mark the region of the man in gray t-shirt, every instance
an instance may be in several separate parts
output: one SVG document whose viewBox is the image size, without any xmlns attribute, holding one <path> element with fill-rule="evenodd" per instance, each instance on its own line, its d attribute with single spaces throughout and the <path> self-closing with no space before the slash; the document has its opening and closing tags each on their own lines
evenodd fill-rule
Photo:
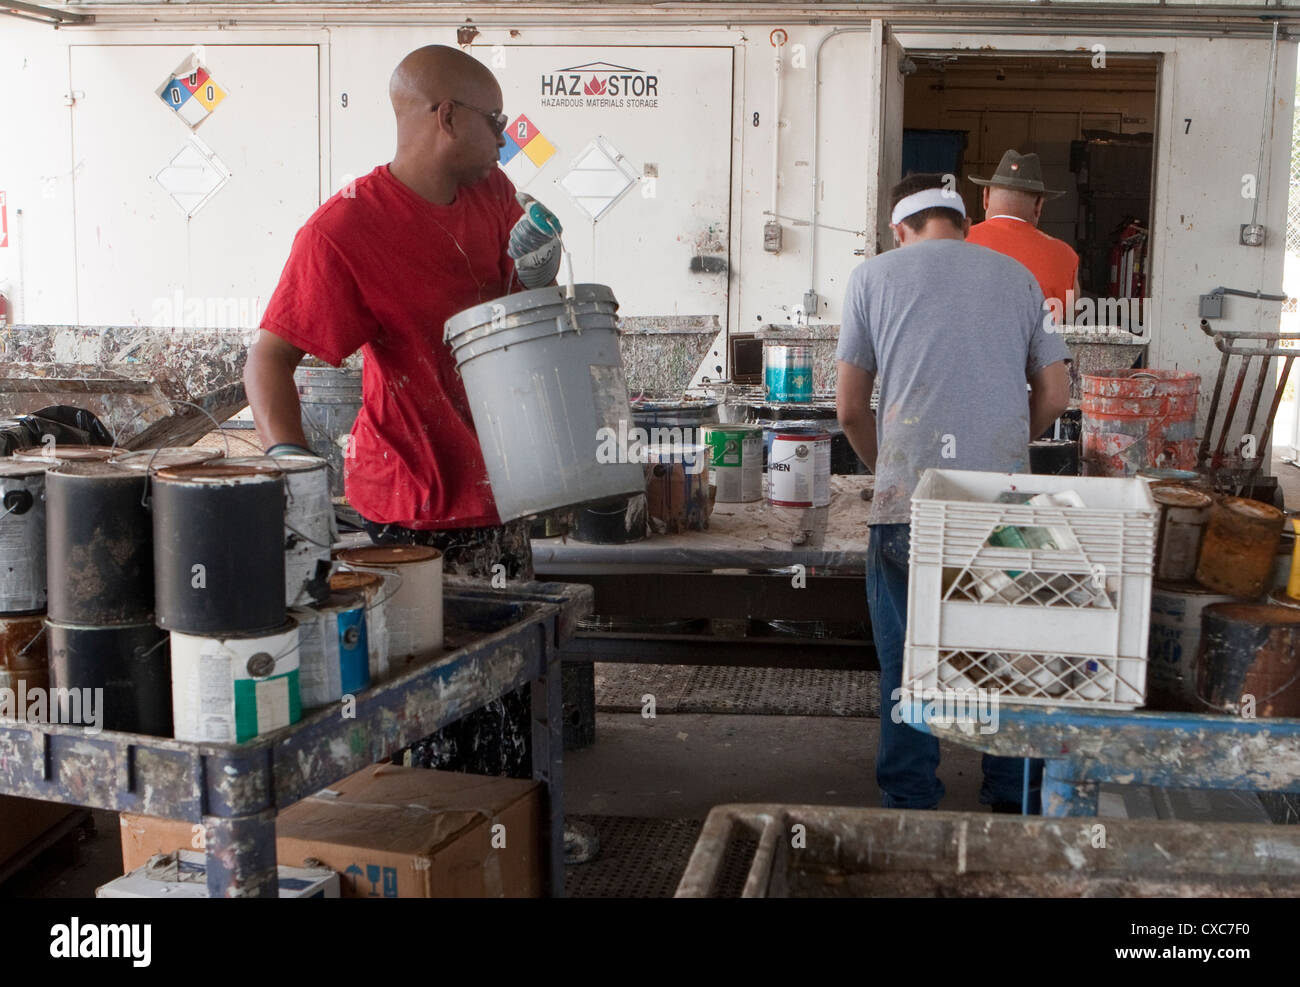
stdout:
<svg viewBox="0 0 1300 987">
<path fill-rule="evenodd" d="M 1028 473 L 1028 444 L 1068 407 L 1067 348 L 1045 319 L 1042 294 L 1031 272 L 1009 257 L 963 241 L 969 225 L 960 197 L 945 188 L 942 175 L 915 175 L 903 180 L 893 191 L 892 228 L 902 248 L 867 260 L 852 272 L 846 293 L 838 349 L 837 405 L 840 422 L 856 452 L 876 475 L 867 574 L 868 604 L 881 671 L 882 717 L 877 773 L 885 807 L 926 808 L 937 806 L 944 790 L 935 773 L 939 761 L 938 742 L 889 715 L 901 688 L 903 639 L 906 625 L 907 567 L 911 495 L 926 467 Z M 1001 811 L 1020 802 L 1022 761 L 987 757 L 981 799 Z M 877 376 L 881 382 L 877 414 L 870 411 L 870 396 Z"/>
</svg>

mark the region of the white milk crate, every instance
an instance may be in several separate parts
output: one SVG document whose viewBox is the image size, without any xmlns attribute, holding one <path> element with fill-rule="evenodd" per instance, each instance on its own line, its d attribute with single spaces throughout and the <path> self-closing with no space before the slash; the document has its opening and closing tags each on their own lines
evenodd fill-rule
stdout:
<svg viewBox="0 0 1300 987">
<path fill-rule="evenodd" d="M 1136 708 L 1145 701 L 1148 632 L 1158 511 L 1145 481 L 1134 479 L 1010 474 L 933 469 L 925 471 L 912 497 L 908 609 L 903 685 L 944 692 L 977 689 L 996 693 L 1009 702 L 1090 708 Z M 1074 507 L 995 502 L 1002 493 L 1048 495 L 1077 494 Z M 994 547 L 988 538 L 1004 526 L 1017 530 L 1000 534 L 1033 544 L 1051 541 L 1052 548 Z"/>
</svg>

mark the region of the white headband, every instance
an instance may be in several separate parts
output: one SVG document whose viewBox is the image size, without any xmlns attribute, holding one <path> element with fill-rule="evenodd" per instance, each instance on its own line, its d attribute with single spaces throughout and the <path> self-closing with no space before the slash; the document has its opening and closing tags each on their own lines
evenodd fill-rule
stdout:
<svg viewBox="0 0 1300 987">
<path fill-rule="evenodd" d="M 891 217 L 891 224 L 896 225 L 909 216 L 929 208 L 944 208 L 956 211 L 964 218 L 966 214 L 963 201 L 959 194 L 944 188 L 928 188 L 904 197 L 893 209 Z"/>
</svg>

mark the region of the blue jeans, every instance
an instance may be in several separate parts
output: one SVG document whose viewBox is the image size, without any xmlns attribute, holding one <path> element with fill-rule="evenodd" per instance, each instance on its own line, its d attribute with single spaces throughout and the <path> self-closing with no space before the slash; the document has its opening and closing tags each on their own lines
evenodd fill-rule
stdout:
<svg viewBox="0 0 1300 987">
<path fill-rule="evenodd" d="M 881 730 L 876 769 L 884 808 L 935 809 L 946 791 L 937 776 L 940 754 L 938 739 L 905 723 L 895 723 L 891 714 L 896 690 L 902 687 L 903 655 L 907 615 L 908 573 L 910 525 L 906 524 L 871 525 L 866 574 L 867 599 L 872 632 L 880 666 Z M 984 755 L 982 763 L 984 778 L 979 797 L 982 803 L 1023 803 L 1025 760 Z M 1031 761 L 1029 812 L 1039 813 L 1042 760 Z"/>
</svg>

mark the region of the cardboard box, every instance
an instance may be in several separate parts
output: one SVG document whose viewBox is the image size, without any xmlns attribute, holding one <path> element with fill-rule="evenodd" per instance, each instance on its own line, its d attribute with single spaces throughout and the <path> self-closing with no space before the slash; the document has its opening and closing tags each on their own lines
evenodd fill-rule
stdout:
<svg viewBox="0 0 1300 987">
<path fill-rule="evenodd" d="M 98 888 L 95 896 L 100 898 L 208 898 L 205 855 L 198 851 L 181 850 L 169 861 L 160 861 L 161 866 L 154 868 L 143 866 Z M 278 869 L 278 897 L 283 898 L 338 898 L 340 885 L 338 874 L 323 868 L 304 869 L 280 865 Z"/>
<path fill-rule="evenodd" d="M 301 866 L 306 860 L 318 860 L 341 874 L 342 897 L 536 897 L 544 887 L 543 851 L 544 791 L 537 782 L 387 765 L 371 766 L 284 810 L 277 818 L 277 858 L 281 865 Z M 143 864 L 155 853 L 198 848 L 203 835 L 193 824 L 124 813 L 121 817 L 124 866 L 128 871 Z"/>
</svg>

